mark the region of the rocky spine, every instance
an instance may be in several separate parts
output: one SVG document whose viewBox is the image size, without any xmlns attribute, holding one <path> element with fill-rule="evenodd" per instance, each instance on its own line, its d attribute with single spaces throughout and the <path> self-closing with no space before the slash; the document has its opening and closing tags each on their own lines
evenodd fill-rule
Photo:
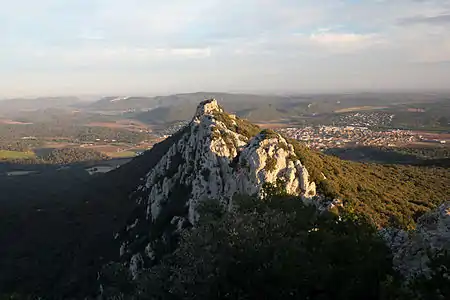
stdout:
<svg viewBox="0 0 450 300">
<path fill-rule="evenodd" d="M 310 181 L 308 171 L 296 156 L 293 147 L 280 135 L 271 131 L 262 131 L 253 137 L 243 127 L 252 125 L 224 112 L 215 99 L 200 103 L 193 119 L 185 129 L 181 138 L 175 143 L 154 168 L 150 170 L 131 198 L 137 203 L 136 213 L 125 230 L 116 236 L 122 243 L 120 254 L 129 264 L 133 275 L 145 262 L 154 260 L 157 255 L 158 244 L 168 243 L 172 235 L 187 226 L 194 224 L 198 218 L 198 202 L 216 198 L 226 206 L 231 206 L 234 195 L 262 195 L 264 183 L 282 183 L 285 190 L 290 194 L 300 196 L 305 203 L 313 203 L 316 192 L 316 184 Z"/>
</svg>

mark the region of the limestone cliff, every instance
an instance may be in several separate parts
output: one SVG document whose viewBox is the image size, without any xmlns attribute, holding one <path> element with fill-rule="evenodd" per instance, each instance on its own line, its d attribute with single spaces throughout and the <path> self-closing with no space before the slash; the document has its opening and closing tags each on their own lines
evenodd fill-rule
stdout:
<svg viewBox="0 0 450 300">
<path fill-rule="evenodd" d="M 158 256 L 159 249 L 169 247 L 172 234 L 187 226 L 194 224 L 198 217 L 197 205 L 201 201 L 209 199 L 218 199 L 226 206 L 232 205 L 232 197 L 237 194 L 262 195 L 264 183 L 272 183 L 281 182 L 288 193 L 301 196 L 303 201 L 311 203 L 316 195 L 316 184 L 309 180 L 308 171 L 296 156 L 293 148 L 283 137 L 272 131 L 263 131 L 258 133 L 257 127 L 224 112 L 215 100 L 207 100 L 200 104 L 190 124 L 184 129 L 181 137 L 161 159 L 155 167 L 149 171 L 133 195 L 132 200 L 137 202 L 137 208 L 127 227 L 116 236 L 122 243 L 120 251 L 122 257 L 130 263 L 130 268 L 134 272 L 142 265 Z"/>
</svg>

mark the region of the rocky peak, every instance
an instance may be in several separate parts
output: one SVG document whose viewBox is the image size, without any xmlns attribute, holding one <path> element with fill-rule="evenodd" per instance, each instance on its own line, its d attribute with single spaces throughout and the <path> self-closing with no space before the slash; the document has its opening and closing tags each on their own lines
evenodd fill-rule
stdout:
<svg viewBox="0 0 450 300">
<path fill-rule="evenodd" d="M 150 170 L 131 197 L 137 204 L 137 208 L 128 225 L 117 237 L 121 242 L 121 255 L 129 264 L 132 271 L 158 257 L 158 248 L 165 247 L 176 232 L 183 228 L 194 224 L 198 218 L 197 203 L 210 199 L 217 199 L 227 206 L 231 206 L 233 197 L 238 194 L 261 195 L 264 183 L 273 183 L 282 182 L 287 192 L 294 195 L 299 195 L 306 202 L 311 201 L 316 194 L 315 182 L 310 182 L 308 171 L 296 156 L 292 145 L 277 133 L 265 129 L 257 134 L 257 127 L 234 116 L 225 113 L 215 99 L 200 102 L 194 117 L 188 126 L 184 129 L 180 139 L 175 142 L 154 168 Z"/>
<path fill-rule="evenodd" d="M 203 101 L 198 105 L 194 118 L 199 118 L 205 115 L 211 115 L 215 113 L 215 112 L 222 113 L 223 113 L 223 109 L 219 106 L 218 102 L 214 99 L 211 99 Z"/>
</svg>

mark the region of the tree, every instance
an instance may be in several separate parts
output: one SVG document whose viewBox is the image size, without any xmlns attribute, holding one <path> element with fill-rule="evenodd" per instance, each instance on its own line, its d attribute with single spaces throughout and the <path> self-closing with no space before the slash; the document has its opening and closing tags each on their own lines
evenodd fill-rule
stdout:
<svg viewBox="0 0 450 300">
<path fill-rule="evenodd" d="M 137 282 L 137 288 L 133 295 L 134 299 L 362 299 L 379 299 L 384 281 L 393 273 L 388 250 L 378 237 L 375 228 L 367 224 L 364 218 L 355 218 L 351 216 L 338 217 L 330 214 L 324 215 L 317 212 L 315 208 L 304 206 L 299 198 L 273 194 L 262 201 L 253 197 L 241 197 L 235 200 L 238 204 L 234 210 L 225 212 L 218 203 L 209 201 L 201 209 L 201 217 L 195 229 L 183 231 L 178 249 L 164 258 L 156 266 L 143 271 Z"/>
</svg>

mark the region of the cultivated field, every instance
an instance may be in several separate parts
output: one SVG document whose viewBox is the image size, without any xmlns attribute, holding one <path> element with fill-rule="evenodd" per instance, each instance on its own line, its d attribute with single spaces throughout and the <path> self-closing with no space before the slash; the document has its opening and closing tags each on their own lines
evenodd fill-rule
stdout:
<svg viewBox="0 0 450 300">
<path fill-rule="evenodd" d="M 102 127 L 118 129 L 124 129 L 132 131 L 151 131 L 150 127 L 148 125 L 136 120 L 126 119 L 122 120 L 121 120 L 114 122 L 93 122 L 85 124 L 85 126 L 94 127 Z"/>
<path fill-rule="evenodd" d="M 27 123 L 23 122 L 15 121 L 8 119 L 0 119 L 0 124 L 11 125 L 29 125 L 34 123 Z"/>
<path fill-rule="evenodd" d="M 35 153 L 31 152 L 12 151 L 4 150 L 0 150 L 0 159 L 19 159 L 30 158 L 35 157 Z"/>
<path fill-rule="evenodd" d="M 335 111 L 335 113 L 345 113 L 350 112 L 365 111 L 376 110 L 385 109 L 389 107 L 381 106 L 359 106 L 357 107 L 352 107 L 340 109 Z"/>
</svg>

